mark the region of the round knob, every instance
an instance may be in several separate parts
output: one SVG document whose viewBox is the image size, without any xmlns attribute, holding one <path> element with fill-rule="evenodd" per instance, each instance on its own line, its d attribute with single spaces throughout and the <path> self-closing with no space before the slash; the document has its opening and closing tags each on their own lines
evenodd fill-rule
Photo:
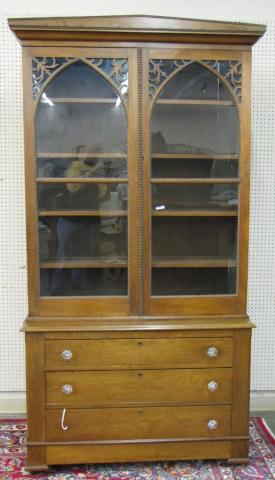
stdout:
<svg viewBox="0 0 275 480">
<path fill-rule="evenodd" d="M 72 385 L 68 384 L 66 384 L 62 386 L 62 392 L 66 394 L 71 394 L 73 392 L 73 388 Z"/>
<path fill-rule="evenodd" d="M 208 390 L 212 392 L 216 391 L 218 387 L 218 383 L 214 381 L 212 381 L 208 383 Z"/>
<path fill-rule="evenodd" d="M 211 430 L 214 430 L 218 428 L 218 424 L 217 420 L 213 419 L 209 420 L 208 424 L 208 428 Z"/>
<path fill-rule="evenodd" d="M 73 355 L 71 351 L 69 350 L 64 350 L 61 355 L 64 360 L 69 360 L 71 359 Z"/>
<path fill-rule="evenodd" d="M 143 378 L 144 376 L 143 372 L 139 372 L 138 374 L 138 378 Z"/>
<path fill-rule="evenodd" d="M 142 347 L 144 345 L 142 341 L 138 341 L 137 343 L 139 347 Z"/>
<path fill-rule="evenodd" d="M 218 354 L 218 349 L 215 347 L 209 347 L 207 351 L 207 353 L 208 357 L 212 358 L 217 356 Z"/>
</svg>

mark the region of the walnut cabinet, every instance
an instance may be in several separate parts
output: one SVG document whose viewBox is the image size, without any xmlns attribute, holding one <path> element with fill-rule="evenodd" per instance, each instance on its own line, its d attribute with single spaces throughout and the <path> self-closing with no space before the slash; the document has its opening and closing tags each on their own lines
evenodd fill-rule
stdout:
<svg viewBox="0 0 275 480">
<path fill-rule="evenodd" d="M 31 471 L 44 470 L 54 464 L 195 459 L 226 459 L 233 462 L 245 462 L 248 458 L 248 425 L 251 322 L 246 313 L 249 196 L 251 47 L 265 31 L 265 26 L 159 17 L 126 16 L 108 17 L 10 19 L 9 24 L 23 46 L 23 67 L 29 302 L 29 315 L 22 328 L 26 337 L 28 452 L 27 468 Z"/>
</svg>

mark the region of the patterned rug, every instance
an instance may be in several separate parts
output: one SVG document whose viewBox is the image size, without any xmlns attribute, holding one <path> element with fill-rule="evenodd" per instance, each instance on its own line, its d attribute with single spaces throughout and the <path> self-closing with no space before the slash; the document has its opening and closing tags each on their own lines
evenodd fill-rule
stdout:
<svg viewBox="0 0 275 480">
<path fill-rule="evenodd" d="M 130 480 L 250 480 L 275 479 L 275 438 L 263 419 L 254 417 L 250 421 L 250 463 L 245 466 L 229 466 L 225 463 L 219 462 L 165 462 L 126 464 L 85 465 L 53 468 L 46 474 L 37 474 L 29 475 L 24 472 L 25 456 L 25 449 L 24 445 L 25 439 L 26 425 L 24 420 L 11 419 L 0 420 L 0 480 L 30 479 L 37 480 Z"/>
</svg>

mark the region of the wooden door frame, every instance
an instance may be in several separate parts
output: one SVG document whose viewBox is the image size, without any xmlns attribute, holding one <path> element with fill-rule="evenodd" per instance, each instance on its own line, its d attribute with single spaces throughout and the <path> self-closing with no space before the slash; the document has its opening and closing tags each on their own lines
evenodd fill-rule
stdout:
<svg viewBox="0 0 275 480">
<path fill-rule="evenodd" d="M 251 127 L 250 123 L 251 109 L 250 105 L 251 97 L 251 52 L 236 50 L 227 51 L 226 47 L 222 50 L 197 47 L 188 49 L 186 47 L 170 49 L 159 48 L 143 49 L 143 138 L 144 159 L 143 170 L 144 214 L 143 220 L 144 236 L 144 280 L 143 285 L 144 313 L 150 315 L 190 315 L 211 314 L 215 315 L 242 314 L 246 312 L 247 290 L 248 246 L 249 202 L 249 175 L 250 153 L 250 141 Z M 148 66 L 150 58 L 159 59 L 221 60 L 238 60 L 242 62 L 242 102 L 238 104 L 240 127 L 240 183 L 238 239 L 238 270 L 237 295 L 188 296 L 182 297 L 178 296 L 151 296 L 151 197 L 150 180 L 151 174 L 150 127 L 149 78 Z"/>
<path fill-rule="evenodd" d="M 101 316 L 108 315 L 117 316 L 138 314 L 139 305 L 138 294 L 136 287 L 139 283 L 138 255 L 137 218 L 138 201 L 137 196 L 138 187 L 137 144 L 137 72 L 136 49 L 114 47 L 113 43 L 108 47 L 64 47 L 51 46 L 47 47 L 23 47 L 23 69 L 24 99 L 25 177 L 27 216 L 26 220 L 27 232 L 28 289 L 29 301 L 29 315 L 69 316 Z M 36 168 L 35 135 L 35 125 L 34 121 L 35 111 L 32 89 L 32 57 L 53 57 L 72 57 L 83 58 L 87 57 L 116 58 L 128 58 L 129 71 L 128 110 L 128 178 L 129 182 L 128 203 L 128 296 L 76 297 L 39 297 L 39 260 L 38 215 L 35 172 Z"/>
</svg>

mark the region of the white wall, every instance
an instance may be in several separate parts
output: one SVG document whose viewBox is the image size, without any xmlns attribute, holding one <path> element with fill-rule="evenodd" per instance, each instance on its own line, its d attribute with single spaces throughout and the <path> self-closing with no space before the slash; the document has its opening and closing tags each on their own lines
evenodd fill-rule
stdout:
<svg viewBox="0 0 275 480">
<path fill-rule="evenodd" d="M 58 16 L 81 15 L 110 15 L 133 14 L 161 15 L 191 18 L 207 18 L 225 20 L 229 19 L 258 21 L 258 19 L 275 19 L 275 7 L 274 0 L 264 0 L 260 1 L 246 0 L 184 0 L 150 0 L 150 3 L 146 0 L 119 2 L 116 0 L 106 0 L 103 2 L 97 2 L 86 0 L 79 0 L 75 2 L 49 0 L 38 3 L 37 0 L 22 1 L 18 0 L 0 0 L 0 12 L 5 13 L 15 13 L 19 16 L 23 14 L 30 15 L 36 14 L 41 15 L 54 15 Z"/>
<path fill-rule="evenodd" d="M 0 192 L 1 196 L 0 217 L 0 272 L 0 412 L 1 410 L 1 393 L 6 405 L 10 405 L 11 392 L 15 392 L 14 397 L 17 402 L 24 397 L 19 393 L 24 391 L 24 374 L 23 335 L 19 333 L 19 328 L 27 313 L 24 198 L 23 167 L 21 67 L 20 49 L 14 37 L 7 29 L 6 16 L 38 16 L 99 15 L 140 14 L 175 16 L 268 23 L 268 33 L 253 49 L 253 148 L 252 163 L 250 251 L 249 288 L 249 303 L 248 308 L 252 319 L 257 325 L 253 341 L 252 389 L 258 392 L 264 391 L 270 407 L 274 397 L 266 392 L 275 390 L 275 357 L 274 353 L 275 335 L 275 259 L 272 248 L 275 242 L 275 47 L 275 0 L 266 0 L 259 2 L 248 0 L 243 1 L 199 0 L 186 1 L 174 0 L 141 0 L 137 3 L 131 0 L 124 3 L 111 0 L 103 2 L 94 2 L 82 0 L 75 2 L 48 0 L 42 3 L 36 1 L 0 0 L 0 14 L 3 14 L 1 23 L 0 78 L 1 105 L 0 110 Z"/>
</svg>

